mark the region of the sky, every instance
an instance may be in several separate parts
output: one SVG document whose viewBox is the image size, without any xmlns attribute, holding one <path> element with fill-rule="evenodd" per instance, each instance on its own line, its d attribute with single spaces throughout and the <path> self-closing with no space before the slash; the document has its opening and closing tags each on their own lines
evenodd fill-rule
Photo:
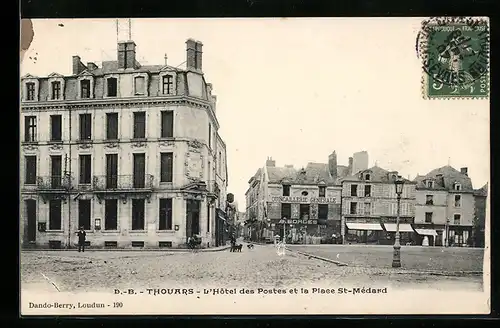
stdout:
<svg viewBox="0 0 500 328">
<path fill-rule="evenodd" d="M 331 152 L 337 151 L 338 164 L 345 165 L 354 152 L 365 150 L 369 153 L 369 166 L 377 165 L 388 170 L 397 170 L 405 177 L 411 178 L 449 164 L 457 169 L 467 167 L 474 187 L 479 188 L 489 181 L 489 100 L 423 100 L 421 86 L 422 70 L 415 46 L 421 18 L 288 18 L 284 19 L 132 19 L 132 38 L 137 44 L 137 59 L 145 65 L 163 64 L 166 53 L 169 65 L 178 66 L 186 62 L 185 42 L 189 37 L 203 42 L 203 68 L 206 80 L 213 84 L 213 94 L 217 94 L 217 115 L 220 125 L 219 132 L 227 146 L 229 183 L 227 191 L 234 194 L 240 210 L 245 210 L 245 195 L 249 180 L 259 167 L 263 167 L 267 157 L 272 157 L 278 166 L 293 164 L 297 169 L 311 162 L 326 163 Z M 72 55 L 80 55 L 83 62 L 100 62 L 104 60 L 116 60 L 117 31 L 114 19 L 67 19 L 33 20 L 34 38 L 21 63 L 21 75 L 28 74 L 46 76 L 53 72 L 70 75 Z"/>
</svg>

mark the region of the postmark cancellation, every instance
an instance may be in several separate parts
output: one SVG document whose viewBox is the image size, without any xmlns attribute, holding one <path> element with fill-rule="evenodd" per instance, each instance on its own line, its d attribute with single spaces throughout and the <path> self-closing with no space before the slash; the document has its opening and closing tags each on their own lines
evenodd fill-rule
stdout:
<svg viewBox="0 0 500 328">
<path fill-rule="evenodd" d="M 422 62 L 422 95 L 424 99 L 484 99 L 489 97 L 489 83 L 490 41 L 489 22 L 488 18 L 460 17 L 435 17 L 423 21 L 416 41 L 417 54 Z"/>
</svg>

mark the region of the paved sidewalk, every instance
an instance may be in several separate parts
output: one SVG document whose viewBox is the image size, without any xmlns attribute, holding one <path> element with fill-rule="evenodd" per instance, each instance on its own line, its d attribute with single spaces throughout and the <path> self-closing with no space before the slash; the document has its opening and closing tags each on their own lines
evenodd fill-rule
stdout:
<svg viewBox="0 0 500 328">
<path fill-rule="evenodd" d="M 86 248 L 86 252 L 162 252 L 166 253 L 173 252 L 193 252 L 193 250 L 185 248 L 111 248 L 113 249 L 105 248 Z M 78 252 L 78 248 L 64 249 L 34 248 L 29 248 L 27 249 L 22 249 L 21 252 Z M 205 248 L 194 250 L 200 252 L 214 252 L 223 251 L 229 249 L 231 245 L 225 245 L 225 246 Z"/>
</svg>

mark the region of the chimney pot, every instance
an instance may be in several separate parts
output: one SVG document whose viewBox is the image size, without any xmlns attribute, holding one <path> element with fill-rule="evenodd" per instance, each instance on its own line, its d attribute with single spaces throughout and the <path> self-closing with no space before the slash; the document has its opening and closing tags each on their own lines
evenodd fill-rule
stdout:
<svg viewBox="0 0 500 328">
<path fill-rule="evenodd" d="M 268 157 L 268 159 L 266 161 L 266 166 L 269 167 L 275 167 L 276 164 L 274 160 L 272 160 L 272 157 Z"/>
<path fill-rule="evenodd" d="M 468 176 L 468 168 L 466 167 L 462 167 L 460 171 L 461 173 L 467 176 Z"/>
</svg>

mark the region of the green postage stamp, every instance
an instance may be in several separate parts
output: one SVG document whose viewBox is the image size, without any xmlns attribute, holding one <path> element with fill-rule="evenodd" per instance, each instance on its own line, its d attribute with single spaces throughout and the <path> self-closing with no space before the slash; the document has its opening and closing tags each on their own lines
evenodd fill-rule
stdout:
<svg viewBox="0 0 500 328">
<path fill-rule="evenodd" d="M 417 37 L 417 54 L 422 61 L 422 94 L 425 99 L 461 99 L 465 98 L 474 99 L 483 99 L 489 97 L 489 70 L 490 38 L 488 18 L 458 17 L 433 18 L 423 21 Z"/>
</svg>

